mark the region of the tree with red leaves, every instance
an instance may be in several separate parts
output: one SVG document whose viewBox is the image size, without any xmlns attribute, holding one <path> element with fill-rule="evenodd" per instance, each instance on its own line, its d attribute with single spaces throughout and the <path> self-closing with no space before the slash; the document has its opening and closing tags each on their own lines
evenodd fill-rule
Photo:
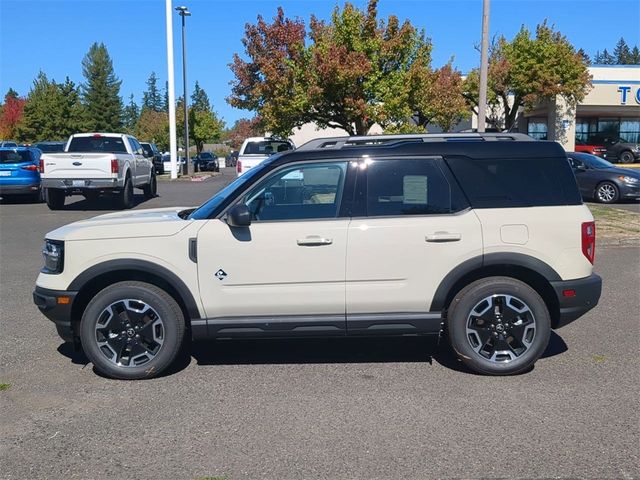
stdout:
<svg viewBox="0 0 640 480">
<path fill-rule="evenodd" d="M 16 138 L 16 127 L 21 120 L 23 116 L 24 107 L 26 102 L 25 98 L 20 98 L 15 90 L 10 89 L 5 96 L 1 114 L 0 115 L 0 138 L 9 140 Z"/>
</svg>

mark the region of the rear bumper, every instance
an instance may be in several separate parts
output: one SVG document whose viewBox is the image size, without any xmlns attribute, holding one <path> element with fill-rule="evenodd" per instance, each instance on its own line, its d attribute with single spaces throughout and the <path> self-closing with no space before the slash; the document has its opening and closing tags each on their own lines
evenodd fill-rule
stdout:
<svg viewBox="0 0 640 480">
<path fill-rule="evenodd" d="M 29 194 L 38 192 L 40 188 L 40 183 L 28 183 L 30 184 L 0 185 L 0 195 L 5 194 L 5 195 L 14 194 Z"/>
<path fill-rule="evenodd" d="M 68 342 L 75 342 L 74 338 L 79 334 L 74 331 L 71 313 L 77 292 L 50 290 L 36 286 L 33 296 L 33 300 L 35 304 L 44 315 L 55 324 L 59 336 L 64 340 Z M 69 297 L 68 303 L 59 303 L 59 297 Z"/>
<path fill-rule="evenodd" d="M 42 178 L 42 188 L 49 188 L 70 190 L 83 189 L 108 189 L 123 188 L 123 182 L 116 179 L 54 179 Z"/>
<path fill-rule="evenodd" d="M 568 324 L 582 316 L 597 305 L 601 294 L 602 286 L 602 280 L 600 276 L 593 274 L 588 277 L 574 280 L 550 282 L 557 296 L 559 307 L 559 316 L 554 328 L 559 328 Z"/>
</svg>

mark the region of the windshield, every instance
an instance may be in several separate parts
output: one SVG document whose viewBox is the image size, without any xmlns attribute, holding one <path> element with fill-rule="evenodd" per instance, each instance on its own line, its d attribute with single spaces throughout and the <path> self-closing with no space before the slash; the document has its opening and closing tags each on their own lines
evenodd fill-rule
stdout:
<svg viewBox="0 0 640 480">
<path fill-rule="evenodd" d="M 268 140 L 262 141 L 248 142 L 244 150 L 243 155 L 249 155 L 253 154 L 258 155 L 269 155 L 293 149 L 290 143 L 286 141 Z"/>
<path fill-rule="evenodd" d="M 246 173 L 236 179 L 235 181 L 228 185 L 223 189 L 216 193 L 216 195 L 192 212 L 188 217 L 188 219 L 202 220 L 210 218 L 213 212 L 223 203 L 226 198 L 236 190 L 241 188 L 252 181 L 254 177 L 258 176 L 266 166 L 270 165 L 271 162 L 264 162 L 259 165 L 251 169 Z"/>
<path fill-rule="evenodd" d="M 203 152 L 200 154 L 200 158 L 203 159 L 213 159 L 213 155 L 211 153 L 207 152 Z"/>
<path fill-rule="evenodd" d="M 23 150 L 0 150 L 0 163 L 5 164 L 18 163 L 33 162 L 29 151 Z"/>
<path fill-rule="evenodd" d="M 597 156 L 593 155 L 585 155 L 577 158 L 583 160 L 587 163 L 587 165 L 595 169 L 602 169 L 615 168 L 615 165 Z"/>
<path fill-rule="evenodd" d="M 34 147 L 39 149 L 43 152 L 46 153 L 63 152 L 65 144 L 63 143 L 52 143 L 50 144 L 35 144 Z"/>
<path fill-rule="evenodd" d="M 127 153 L 126 147 L 122 138 L 123 137 L 109 137 L 98 135 L 97 136 L 85 137 L 74 137 L 71 141 L 67 152 L 98 153 Z"/>
</svg>

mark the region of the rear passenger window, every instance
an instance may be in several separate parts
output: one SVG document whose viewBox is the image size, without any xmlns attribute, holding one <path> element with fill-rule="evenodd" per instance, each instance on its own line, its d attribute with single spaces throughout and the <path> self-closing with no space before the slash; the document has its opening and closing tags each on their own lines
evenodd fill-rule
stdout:
<svg viewBox="0 0 640 480">
<path fill-rule="evenodd" d="M 435 161 L 431 159 L 376 160 L 367 166 L 367 215 L 372 216 L 391 216 L 441 214 L 448 214 L 458 208 L 452 206 L 452 195 L 450 185 Z"/>
<path fill-rule="evenodd" d="M 581 204 L 581 199 L 576 184 L 574 175 L 566 158 L 473 159 L 461 156 L 459 157 L 447 157 L 446 160 L 474 208 L 495 208 Z"/>
</svg>

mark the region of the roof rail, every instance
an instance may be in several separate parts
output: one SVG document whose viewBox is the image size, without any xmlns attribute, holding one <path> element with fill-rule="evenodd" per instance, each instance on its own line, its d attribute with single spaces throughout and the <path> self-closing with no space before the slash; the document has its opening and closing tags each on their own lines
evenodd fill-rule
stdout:
<svg viewBox="0 0 640 480">
<path fill-rule="evenodd" d="M 306 150 L 327 149 L 338 150 L 347 147 L 370 146 L 388 146 L 395 143 L 414 142 L 443 142 L 466 141 L 533 141 L 534 139 L 525 134 L 519 133 L 495 133 L 457 133 L 435 134 L 408 134 L 386 135 L 351 136 L 320 138 L 311 140 L 297 148 L 297 150 Z"/>
</svg>

